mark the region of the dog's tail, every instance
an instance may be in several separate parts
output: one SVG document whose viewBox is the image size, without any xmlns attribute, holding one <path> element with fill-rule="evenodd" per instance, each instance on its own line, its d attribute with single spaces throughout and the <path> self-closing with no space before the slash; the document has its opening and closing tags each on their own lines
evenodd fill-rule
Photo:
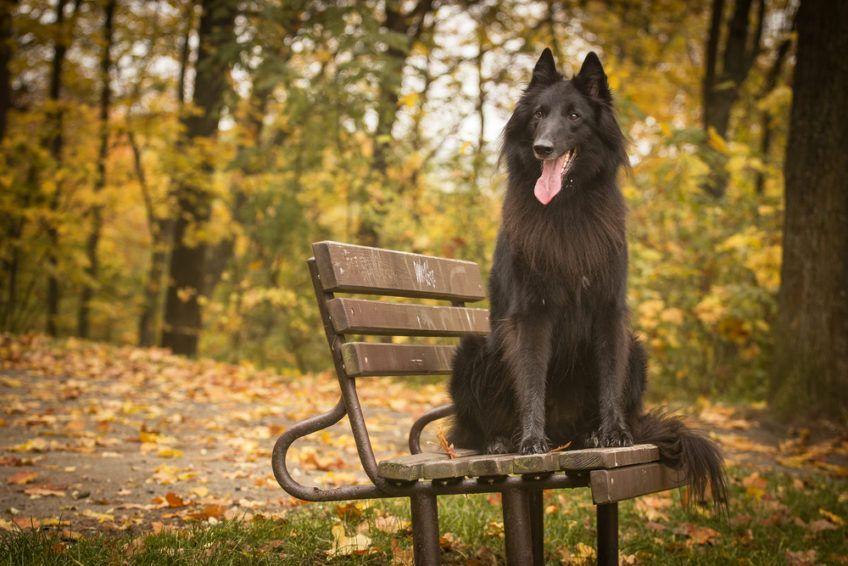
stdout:
<svg viewBox="0 0 848 566">
<path fill-rule="evenodd" d="M 709 492 L 716 507 L 726 510 L 727 502 L 727 483 L 722 454 L 718 446 L 703 434 L 686 426 L 680 418 L 673 416 L 662 410 L 653 410 L 638 416 L 632 426 L 632 431 L 637 442 L 657 445 L 659 449 L 661 461 L 671 467 L 682 471 L 690 489 L 690 495 L 698 502 L 706 502 Z"/>
</svg>

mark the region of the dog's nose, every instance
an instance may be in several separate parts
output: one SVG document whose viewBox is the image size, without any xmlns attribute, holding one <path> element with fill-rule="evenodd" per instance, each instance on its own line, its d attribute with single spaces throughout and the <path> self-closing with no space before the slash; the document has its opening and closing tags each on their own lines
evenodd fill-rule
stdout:
<svg viewBox="0 0 848 566">
<path fill-rule="evenodd" d="M 550 155 L 553 151 L 553 146 L 546 142 L 541 142 L 534 144 L 533 149 L 537 156 L 546 157 Z"/>
</svg>

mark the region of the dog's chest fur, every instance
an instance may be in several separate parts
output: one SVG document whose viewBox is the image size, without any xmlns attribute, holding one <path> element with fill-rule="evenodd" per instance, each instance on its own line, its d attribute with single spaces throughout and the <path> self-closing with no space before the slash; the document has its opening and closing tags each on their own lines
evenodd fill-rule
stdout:
<svg viewBox="0 0 848 566">
<path fill-rule="evenodd" d="M 558 202 L 543 208 L 518 189 L 510 190 L 504 205 L 503 220 L 495 261 L 504 263 L 511 273 L 508 292 L 511 296 L 513 308 L 533 310 L 538 309 L 568 309 L 575 317 L 587 302 L 606 303 L 615 301 L 621 289 L 622 271 L 626 269 L 627 256 L 624 225 L 625 207 L 619 191 L 613 186 L 589 190 L 571 189 L 571 193 L 558 195 Z"/>
</svg>

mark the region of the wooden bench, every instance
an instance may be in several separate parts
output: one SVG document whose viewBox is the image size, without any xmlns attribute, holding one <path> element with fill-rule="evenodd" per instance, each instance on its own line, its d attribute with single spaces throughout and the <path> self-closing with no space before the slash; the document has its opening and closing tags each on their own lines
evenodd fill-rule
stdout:
<svg viewBox="0 0 848 566">
<path fill-rule="evenodd" d="M 409 496 L 411 503 L 414 556 L 417 565 L 439 564 L 440 554 L 436 498 L 440 495 L 500 492 L 502 497 L 507 562 L 516 565 L 544 563 L 542 492 L 547 489 L 589 487 L 597 510 L 598 564 L 617 564 L 618 555 L 618 501 L 684 485 L 682 475 L 658 462 L 658 449 L 652 445 L 567 451 L 533 455 L 485 455 L 459 449 L 454 459 L 443 453 L 421 451 L 420 436 L 426 424 L 454 413 L 451 405 L 435 408 L 417 419 L 409 432 L 410 455 L 376 462 L 356 389 L 356 379 L 372 376 L 399 376 L 449 374 L 454 345 L 349 341 L 349 336 L 421 336 L 458 337 L 489 332 L 488 309 L 465 307 L 466 303 L 485 299 L 484 283 L 476 263 L 332 242 L 313 243 L 314 257 L 307 261 L 340 386 L 340 398 L 334 409 L 296 424 L 278 438 L 271 463 L 277 481 L 290 495 L 310 502 Z M 347 414 L 364 471 L 372 483 L 325 489 L 303 485 L 293 479 L 286 466 L 286 452 L 295 440 L 339 422 Z M 338 293 L 347 294 L 448 300 L 450 307 L 338 297 Z"/>
</svg>

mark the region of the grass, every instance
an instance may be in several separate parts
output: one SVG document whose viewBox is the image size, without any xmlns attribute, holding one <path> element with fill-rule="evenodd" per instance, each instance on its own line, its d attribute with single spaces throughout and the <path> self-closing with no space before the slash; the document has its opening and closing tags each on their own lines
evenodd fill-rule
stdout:
<svg viewBox="0 0 848 566">
<path fill-rule="evenodd" d="M 407 504 L 401 499 L 331 505 L 311 505 L 294 508 L 281 519 L 256 518 L 250 521 L 226 521 L 216 524 L 195 524 L 154 534 L 149 532 L 103 533 L 71 538 L 59 531 L 27 530 L 0 533 L 0 563 L 5 564 L 251 564 L 384 564 L 411 559 Z M 845 563 L 848 550 L 843 519 L 848 516 L 845 480 L 817 474 L 801 479 L 781 473 L 766 474 L 762 481 L 751 476 L 753 469 L 732 468 L 733 496 L 728 516 L 717 516 L 701 511 L 683 511 L 676 493 L 671 500 L 651 495 L 638 504 L 630 500 L 621 505 L 621 554 L 623 563 L 666 564 L 786 564 L 789 558 L 816 563 Z M 452 564 L 487 564 L 503 561 L 503 529 L 496 495 L 440 497 L 439 505 L 444 563 Z M 591 562 L 594 543 L 593 509 L 587 490 L 546 492 L 546 549 L 548 562 Z M 329 557 L 333 542 L 332 528 L 341 525 L 349 537 L 360 531 L 372 539 L 366 553 Z"/>
</svg>

